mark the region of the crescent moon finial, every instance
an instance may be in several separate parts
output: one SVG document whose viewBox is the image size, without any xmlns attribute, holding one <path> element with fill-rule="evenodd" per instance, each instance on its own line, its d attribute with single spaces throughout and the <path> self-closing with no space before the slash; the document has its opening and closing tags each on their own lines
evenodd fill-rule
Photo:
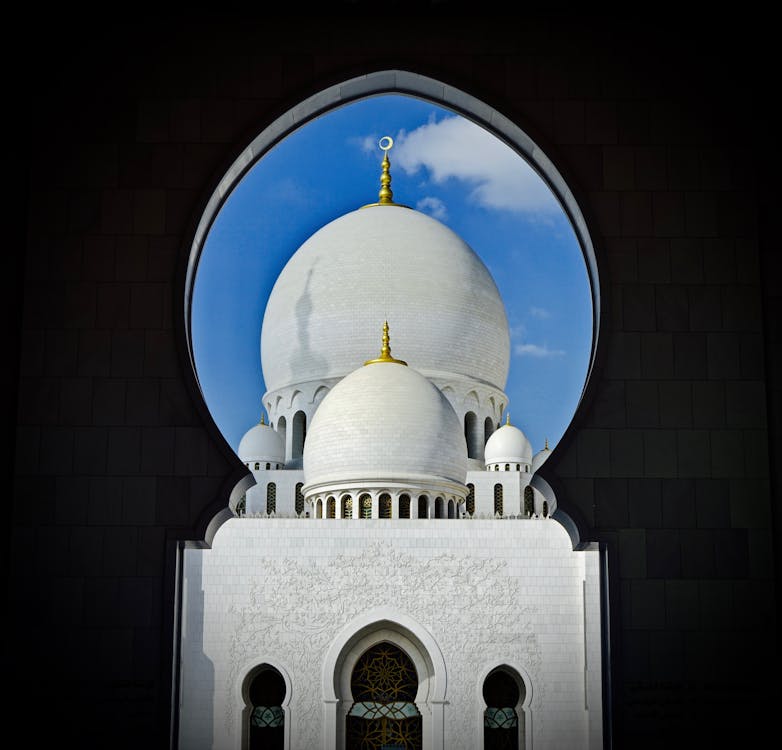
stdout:
<svg viewBox="0 0 782 750">
<path fill-rule="evenodd" d="M 385 135 L 378 140 L 378 146 L 384 155 L 382 160 L 380 182 L 380 190 L 378 194 L 378 201 L 362 207 L 383 206 L 389 205 L 410 208 L 407 206 L 402 206 L 394 202 L 391 186 L 390 162 L 388 152 L 394 147 L 394 139 L 389 135 Z"/>
<path fill-rule="evenodd" d="M 381 188 L 378 195 L 380 205 L 393 205 L 393 193 L 390 187 L 391 182 L 390 167 L 390 162 L 388 156 L 388 151 L 393 147 L 393 139 L 389 136 L 383 136 L 378 143 L 379 147 L 384 153 L 382 164 L 382 172 L 380 180 L 381 184 Z"/>
</svg>

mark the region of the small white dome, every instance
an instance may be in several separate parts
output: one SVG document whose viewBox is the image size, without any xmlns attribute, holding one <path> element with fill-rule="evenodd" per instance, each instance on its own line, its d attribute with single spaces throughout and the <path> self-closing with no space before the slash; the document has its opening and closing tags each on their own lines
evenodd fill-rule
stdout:
<svg viewBox="0 0 782 750">
<path fill-rule="evenodd" d="M 418 487 L 464 486 L 467 467 L 467 447 L 460 421 L 446 397 L 425 377 L 410 367 L 392 362 L 382 362 L 358 368 L 338 383 L 324 398 L 314 416 L 306 437 L 303 455 L 306 494 L 324 487 L 353 487 L 368 483 L 387 486 L 402 484 Z"/>
<path fill-rule="evenodd" d="M 508 463 L 522 463 L 528 466 L 532 461 L 532 448 L 529 441 L 521 430 L 511 424 L 505 424 L 492 434 L 486 444 L 484 453 L 486 465 Z"/>
<path fill-rule="evenodd" d="M 261 423 L 251 428 L 243 437 L 239 444 L 238 453 L 240 460 L 245 463 L 262 462 L 284 463 L 285 457 L 285 447 L 282 439 L 271 426 Z"/>
<path fill-rule="evenodd" d="M 550 455 L 551 451 L 548 447 L 547 441 L 544 449 L 535 454 L 532 460 L 532 471 L 533 473 L 539 469 L 543 465 Z"/>
<path fill-rule="evenodd" d="M 452 230 L 427 215 L 403 206 L 367 206 L 336 219 L 312 235 L 292 256 L 277 279 L 268 300 L 262 325 L 261 354 L 264 382 L 269 393 L 302 382 L 342 378 L 364 362 L 376 344 L 375 331 L 385 318 L 392 322 L 395 338 L 409 365 L 428 377 L 466 377 L 501 389 L 505 386 L 509 364 L 509 330 L 504 306 L 492 276 L 477 254 Z"/>
</svg>

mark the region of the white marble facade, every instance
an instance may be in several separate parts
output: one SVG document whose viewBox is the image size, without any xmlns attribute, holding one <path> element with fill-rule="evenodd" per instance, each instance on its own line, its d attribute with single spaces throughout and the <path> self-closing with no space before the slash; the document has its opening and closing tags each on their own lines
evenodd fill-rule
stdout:
<svg viewBox="0 0 782 750">
<path fill-rule="evenodd" d="M 343 746 L 342 729 L 352 696 L 339 693 L 350 656 L 383 639 L 398 643 L 415 660 L 421 686 L 416 703 L 423 717 L 425 750 L 477 750 L 483 747 L 483 679 L 494 668 L 503 664 L 523 679 L 525 693 L 521 699 L 520 748 L 598 748 L 602 746 L 599 579 L 597 550 L 573 551 L 566 531 L 555 520 L 410 520 L 235 518 L 219 529 L 211 550 L 186 550 L 184 562 L 180 742 L 182 750 L 239 750 L 243 745 L 242 721 L 246 718 L 243 684 L 256 666 L 270 663 L 286 678 L 286 746 L 292 750 L 331 750 Z"/>
</svg>

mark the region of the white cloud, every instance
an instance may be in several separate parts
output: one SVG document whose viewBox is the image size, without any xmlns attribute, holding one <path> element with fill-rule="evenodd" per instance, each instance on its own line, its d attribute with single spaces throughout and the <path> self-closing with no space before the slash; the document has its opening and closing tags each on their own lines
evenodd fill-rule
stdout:
<svg viewBox="0 0 782 750">
<path fill-rule="evenodd" d="M 525 344 L 516 344 L 513 350 L 515 355 L 520 356 L 528 356 L 538 358 L 547 358 L 564 356 L 566 351 L 559 349 L 549 349 L 545 343 L 543 346 L 527 343 Z"/>
<path fill-rule="evenodd" d="M 483 207 L 536 214 L 548 214 L 558 209 L 558 204 L 541 178 L 508 146 L 483 128 L 463 118 L 454 116 L 425 124 L 408 133 L 402 130 L 397 136 L 391 156 L 393 162 L 410 174 L 414 174 L 422 168 L 426 169 L 434 183 L 440 184 L 451 178 L 463 180 L 474 186 L 469 197 Z"/>
<path fill-rule="evenodd" d="M 526 326 L 522 323 L 516 325 L 510 325 L 509 330 L 511 340 L 516 340 L 523 339 L 526 334 Z"/>
<path fill-rule="evenodd" d="M 448 215 L 447 208 L 444 202 L 439 198 L 432 196 L 427 196 L 417 202 L 416 207 L 417 210 L 424 212 L 441 221 L 445 221 Z"/>
<path fill-rule="evenodd" d="M 369 135 L 365 136 L 357 136 L 348 138 L 348 142 L 359 147 L 362 152 L 376 154 L 378 151 L 378 138 L 374 135 Z"/>
<path fill-rule="evenodd" d="M 551 317 L 551 313 L 547 310 L 543 308 L 534 306 L 530 308 L 530 314 L 534 317 L 540 319 L 547 319 Z"/>
</svg>

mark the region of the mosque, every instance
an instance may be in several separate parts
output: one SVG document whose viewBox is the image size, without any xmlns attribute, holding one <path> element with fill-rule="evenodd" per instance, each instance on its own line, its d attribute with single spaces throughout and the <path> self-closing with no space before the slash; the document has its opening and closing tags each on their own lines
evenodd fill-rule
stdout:
<svg viewBox="0 0 782 750">
<path fill-rule="evenodd" d="M 307 239 L 284 267 L 267 302 L 261 337 L 265 417 L 242 438 L 238 452 L 256 482 L 232 508 L 236 516 L 220 527 L 211 548 L 185 551 L 183 581 L 179 747 L 183 750 L 265 748 L 296 750 L 467 750 L 602 747 L 600 572 L 596 549 L 573 551 L 569 535 L 556 518 L 556 498 L 530 486 L 531 478 L 551 453 L 547 444 L 535 454 L 523 431 L 509 421 L 505 389 L 510 357 L 509 329 L 503 303 L 488 269 L 465 242 L 439 221 L 393 201 L 388 151 L 394 143 L 385 137 L 379 200 L 336 219 Z"/>
</svg>

